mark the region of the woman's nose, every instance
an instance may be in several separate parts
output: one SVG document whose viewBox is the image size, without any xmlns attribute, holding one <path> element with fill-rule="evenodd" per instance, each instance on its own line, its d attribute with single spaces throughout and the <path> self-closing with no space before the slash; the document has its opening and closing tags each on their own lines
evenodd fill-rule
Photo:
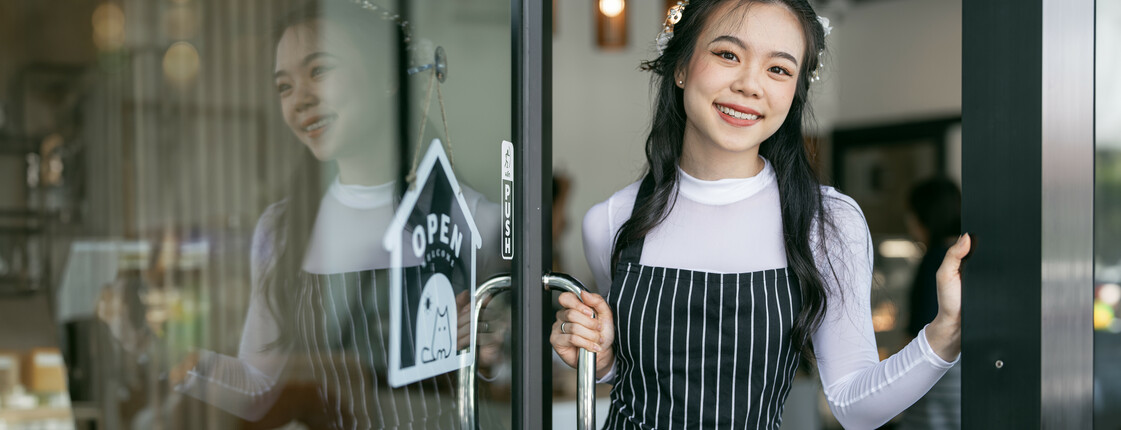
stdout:
<svg viewBox="0 0 1121 430">
<path fill-rule="evenodd" d="M 317 105 L 319 101 L 319 98 L 314 84 L 310 83 L 298 83 L 296 89 L 296 111 L 301 112 Z"/>
<path fill-rule="evenodd" d="M 732 85 L 732 90 L 750 97 L 755 98 L 761 97 L 762 93 L 762 87 L 759 81 L 762 77 L 762 73 L 746 68 L 738 74 Z"/>
</svg>

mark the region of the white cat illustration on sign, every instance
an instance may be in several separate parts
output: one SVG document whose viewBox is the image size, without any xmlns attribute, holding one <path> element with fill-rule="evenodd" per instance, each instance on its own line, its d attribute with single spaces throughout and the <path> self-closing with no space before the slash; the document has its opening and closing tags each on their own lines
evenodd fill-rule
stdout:
<svg viewBox="0 0 1121 430">
<path fill-rule="evenodd" d="M 424 364 L 450 357 L 454 354 L 454 339 L 451 327 L 457 327 L 457 312 L 451 312 L 456 300 L 448 277 L 438 273 L 428 279 L 425 285 L 416 314 L 418 316 L 416 330 L 417 335 L 416 354 Z"/>
</svg>

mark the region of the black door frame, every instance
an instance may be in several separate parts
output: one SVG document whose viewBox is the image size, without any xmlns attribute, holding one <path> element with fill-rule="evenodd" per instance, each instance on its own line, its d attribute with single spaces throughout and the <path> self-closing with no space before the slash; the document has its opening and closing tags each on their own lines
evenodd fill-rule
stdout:
<svg viewBox="0 0 1121 430">
<path fill-rule="evenodd" d="M 963 270 L 963 427 L 970 429 L 1009 428 L 1092 428 L 1093 340 L 1092 336 L 1094 137 L 1094 0 L 988 0 L 963 3 L 963 227 L 974 235 L 975 251 Z"/>
<path fill-rule="evenodd" d="M 513 68 L 512 119 L 515 150 L 515 240 L 513 280 L 514 302 L 514 347 L 513 428 L 518 429 L 542 429 L 551 424 L 551 398 L 552 384 L 550 348 L 545 346 L 551 318 L 550 297 L 543 288 L 542 277 L 551 266 L 551 186 L 552 182 L 551 109 L 551 26 L 552 2 L 527 0 L 511 0 L 511 27 Z"/>
</svg>

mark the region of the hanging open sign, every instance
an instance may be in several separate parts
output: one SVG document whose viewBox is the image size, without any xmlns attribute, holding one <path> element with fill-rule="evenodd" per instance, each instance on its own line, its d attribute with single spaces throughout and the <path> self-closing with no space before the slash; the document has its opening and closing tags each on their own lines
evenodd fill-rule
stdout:
<svg viewBox="0 0 1121 430">
<path fill-rule="evenodd" d="M 474 309 L 476 277 L 476 254 L 481 245 L 481 237 L 441 143 L 434 139 L 417 169 L 417 182 L 404 196 L 386 233 L 384 245 L 391 255 L 390 284 L 390 310 L 389 384 L 398 387 L 470 365 L 474 356 L 467 348 L 461 349 L 457 346 L 458 310 L 456 296 L 468 294 L 470 309 Z M 471 345 L 475 343 L 475 327 L 471 327 Z"/>
</svg>

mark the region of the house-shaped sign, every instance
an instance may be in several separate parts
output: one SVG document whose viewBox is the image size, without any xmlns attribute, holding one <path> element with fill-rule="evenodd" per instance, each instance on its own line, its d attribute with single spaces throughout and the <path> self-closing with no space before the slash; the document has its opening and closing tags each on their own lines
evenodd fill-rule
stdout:
<svg viewBox="0 0 1121 430">
<path fill-rule="evenodd" d="M 465 344 L 462 350 L 457 344 L 458 324 L 467 324 L 458 320 L 457 297 L 466 294 L 464 302 L 473 310 L 476 280 L 476 252 L 481 246 L 481 237 L 440 140 L 432 141 L 417 169 L 416 183 L 404 196 L 385 234 L 384 245 L 391 255 L 390 288 L 389 384 L 395 388 L 471 365 L 474 356 Z M 472 325 L 470 345 L 474 345 L 476 329 Z"/>
</svg>

